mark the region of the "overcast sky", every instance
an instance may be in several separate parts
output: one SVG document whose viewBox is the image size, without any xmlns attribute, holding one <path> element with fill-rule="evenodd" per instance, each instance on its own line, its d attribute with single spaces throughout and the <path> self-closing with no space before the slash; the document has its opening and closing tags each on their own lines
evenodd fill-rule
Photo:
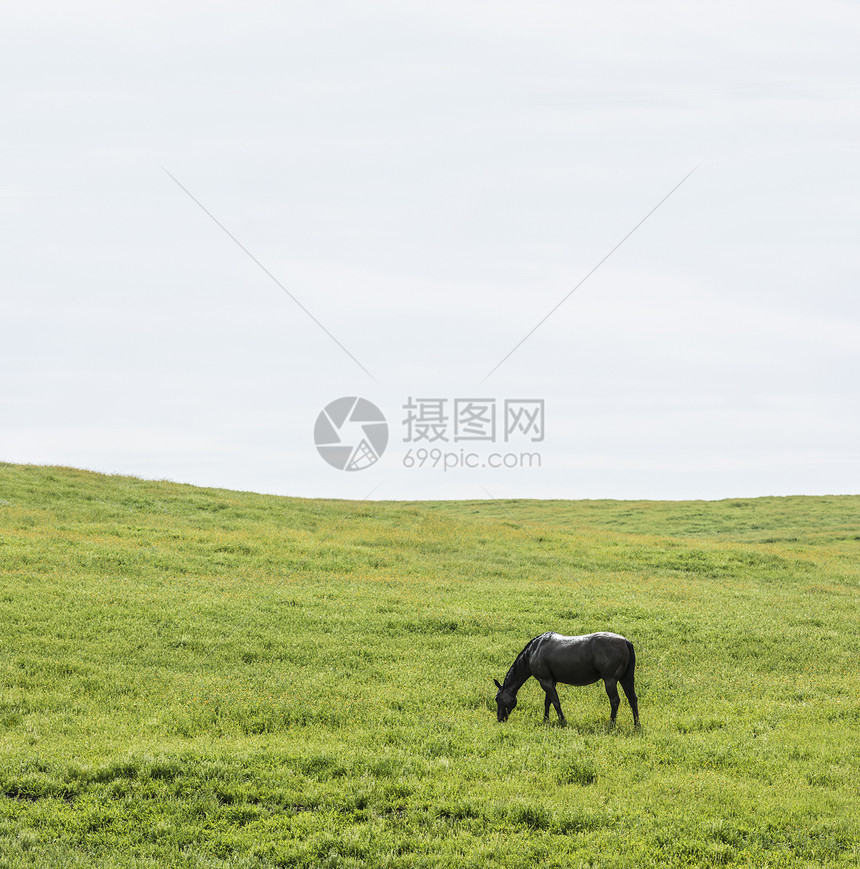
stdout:
<svg viewBox="0 0 860 869">
<path fill-rule="evenodd" d="M 365 2 L 6 3 L 0 40 L 2 285 L 0 460 L 69 466 L 277 494 L 353 498 L 695 498 L 860 492 L 860 3 L 769 3 Z M 378 407 L 388 424 L 387 444 L 356 471 L 331 467 L 313 445 L 322 408 L 340 397 L 361 397 Z M 335 420 L 333 429 L 346 447 L 360 444 L 365 423 Z M 516 403 L 543 410 L 540 426 L 509 426 Z M 435 428 L 415 425 L 441 410 Z"/>
</svg>

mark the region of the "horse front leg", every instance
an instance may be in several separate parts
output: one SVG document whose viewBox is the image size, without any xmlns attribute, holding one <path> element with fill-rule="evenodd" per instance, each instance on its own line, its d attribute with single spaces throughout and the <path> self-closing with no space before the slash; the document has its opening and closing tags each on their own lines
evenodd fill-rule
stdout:
<svg viewBox="0 0 860 869">
<path fill-rule="evenodd" d="M 554 706 L 558 716 L 560 726 L 566 726 L 566 720 L 561 709 L 560 703 L 554 681 L 540 681 L 540 683 L 545 692 L 545 711 L 544 720 L 547 721 L 549 717 L 549 713 L 550 703 Z"/>
</svg>

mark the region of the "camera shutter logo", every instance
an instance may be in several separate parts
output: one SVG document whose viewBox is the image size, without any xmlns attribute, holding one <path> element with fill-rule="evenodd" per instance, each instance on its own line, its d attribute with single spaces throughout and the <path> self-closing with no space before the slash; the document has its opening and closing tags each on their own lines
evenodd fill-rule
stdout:
<svg viewBox="0 0 860 869">
<path fill-rule="evenodd" d="M 382 412 L 372 402 L 359 397 L 349 396 L 339 398 L 327 404 L 317 417 L 314 429 L 314 439 L 318 452 L 327 463 L 340 470 L 357 471 L 370 467 L 378 461 L 386 448 L 389 435 L 387 422 Z"/>
</svg>

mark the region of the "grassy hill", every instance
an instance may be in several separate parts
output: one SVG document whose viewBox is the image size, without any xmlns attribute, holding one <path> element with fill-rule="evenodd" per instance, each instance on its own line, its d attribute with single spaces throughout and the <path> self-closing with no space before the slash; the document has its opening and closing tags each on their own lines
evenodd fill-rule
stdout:
<svg viewBox="0 0 860 869">
<path fill-rule="evenodd" d="M 279 498 L 53 468 L 0 465 L 0 867 L 544 866 L 857 866 L 860 860 L 860 497 L 772 498 L 690 503 L 518 501 L 367 503 Z M 606 629 L 626 634 L 636 646 L 642 732 L 635 731 L 624 699 L 616 731 L 606 731 L 609 708 L 602 686 L 558 689 L 569 727 L 542 725 L 543 693 L 533 679 L 520 691 L 520 704 L 504 726 L 495 722 L 494 686 L 529 638 L 548 629 L 574 634 Z"/>
</svg>

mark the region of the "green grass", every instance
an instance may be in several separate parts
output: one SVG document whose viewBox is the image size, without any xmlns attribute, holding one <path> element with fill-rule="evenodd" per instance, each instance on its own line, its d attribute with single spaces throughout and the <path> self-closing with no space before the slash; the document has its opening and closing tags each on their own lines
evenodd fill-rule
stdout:
<svg viewBox="0 0 860 869">
<path fill-rule="evenodd" d="M 360 503 L 279 498 L 51 468 L 0 465 L 0 867 L 51 866 L 195 867 L 856 866 L 860 861 L 860 497 L 746 499 L 718 502 L 532 502 Z M 531 679 L 507 725 L 495 722 L 494 685 L 529 638 L 548 629 L 574 634 L 606 629 L 626 634 L 636 646 L 642 732 L 636 733 L 624 698 L 616 731 L 606 731 L 609 706 L 601 685 L 559 688 L 568 728 L 542 725 L 543 694 Z"/>
</svg>

